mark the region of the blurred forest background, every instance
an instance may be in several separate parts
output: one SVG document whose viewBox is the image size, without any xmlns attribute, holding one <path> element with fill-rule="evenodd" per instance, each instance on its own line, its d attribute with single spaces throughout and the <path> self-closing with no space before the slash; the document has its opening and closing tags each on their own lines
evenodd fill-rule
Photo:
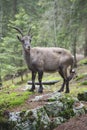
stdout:
<svg viewBox="0 0 87 130">
<path fill-rule="evenodd" d="M 35 46 L 49 46 L 47 47 L 53 46 L 58 47 L 62 47 L 66 48 L 70 50 L 75 57 L 76 53 L 84 54 L 84 56 L 87 56 L 87 0 L 0 0 L 0 81 L 2 85 L 1 81 L 7 77 L 12 76 L 13 78 L 15 74 L 21 75 L 21 79 L 23 79 L 23 75 L 26 70 L 27 72 L 27 68 L 25 63 L 24 62 L 22 51 L 22 47 L 16 37 L 17 33 L 16 31 L 11 28 L 11 26 L 16 26 L 20 28 L 24 31 L 25 34 L 27 34 L 29 28 L 31 28 L 31 32 L 33 36 L 32 39 L 32 47 Z"/>
</svg>

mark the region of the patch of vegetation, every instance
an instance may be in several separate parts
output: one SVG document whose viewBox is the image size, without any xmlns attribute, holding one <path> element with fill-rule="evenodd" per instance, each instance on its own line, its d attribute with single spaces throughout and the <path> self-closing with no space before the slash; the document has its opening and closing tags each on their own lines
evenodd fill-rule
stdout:
<svg viewBox="0 0 87 130">
<path fill-rule="evenodd" d="M 59 116 L 61 116 L 66 119 L 70 119 L 71 117 L 75 116 L 75 114 L 73 110 L 74 109 L 65 109 L 65 110 L 60 112 Z"/>
<path fill-rule="evenodd" d="M 75 100 L 74 99 L 73 97 L 69 95 L 65 95 L 64 97 L 59 100 L 65 105 L 63 106 L 67 106 L 65 107 L 71 109 L 73 105 Z"/>
<path fill-rule="evenodd" d="M 12 130 L 16 124 L 16 122 L 14 121 L 10 121 L 9 123 L 8 119 L 7 119 L 4 117 L 0 117 L 0 130 L 4 129 L 7 130 L 5 129 L 10 130 Z"/>
<path fill-rule="evenodd" d="M 13 106 L 11 107 L 16 106 L 23 104 L 25 101 L 26 100 L 27 100 L 30 94 L 30 92 L 26 91 L 26 93 L 25 91 L 23 95 L 23 93 L 21 94 L 16 94 L 14 98 L 12 95 L 12 99 L 11 97 L 12 100 L 8 103 L 10 103 L 10 106 Z"/>
<path fill-rule="evenodd" d="M 77 96 L 80 101 L 87 101 L 87 91 L 80 93 L 78 93 L 78 96 Z"/>
<path fill-rule="evenodd" d="M 84 78 L 86 75 L 87 77 L 87 73 L 83 73 L 85 74 L 81 74 L 76 78 L 76 82 L 77 81 Z"/>
<path fill-rule="evenodd" d="M 80 80 L 86 77 L 87 75 L 87 73 L 85 73 L 78 75 L 78 77 L 76 79 L 76 81 Z"/>
<path fill-rule="evenodd" d="M 87 81 L 84 81 L 79 84 L 81 85 L 87 85 Z"/>
<path fill-rule="evenodd" d="M 79 60 L 79 65 L 87 65 L 87 58 L 84 59 L 80 61 Z"/>
<path fill-rule="evenodd" d="M 74 116 L 75 116 L 75 114 L 73 110 L 73 105 L 75 101 L 75 99 L 72 99 L 74 98 L 68 95 L 65 95 L 64 97 L 59 100 L 64 104 L 64 110 L 59 113 L 59 116 L 61 116 L 66 119 L 68 119 Z"/>
<path fill-rule="evenodd" d="M 14 79 L 14 83 L 11 82 L 11 80 L 5 81 L 3 84 L 3 86 L 1 90 L 0 91 L 0 109 L 3 109 L 1 110 L 5 109 L 5 110 L 13 107 L 18 106 L 24 103 L 29 97 L 29 95 L 33 94 L 32 93 L 28 91 L 22 91 L 21 89 L 23 85 L 24 87 L 28 80 L 28 77 L 24 76 L 24 80 L 25 81 L 21 82 L 21 85 L 17 84 L 20 82 L 20 77 L 18 77 Z M 30 79 L 30 74 L 29 77 Z"/>
<path fill-rule="evenodd" d="M 5 127 L 8 126 L 8 119 L 5 118 L 0 116 L 0 125 Z"/>
<path fill-rule="evenodd" d="M 79 84 L 75 86 L 71 86 L 73 87 L 70 93 L 68 94 L 71 95 L 74 97 L 77 97 L 78 93 L 82 93 L 87 90 L 86 84 L 85 86 L 83 86 Z"/>
<path fill-rule="evenodd" d="M 59 73 L 54 73 L 48 74 L 46 72 L 43 78 L 43 81 L 48 81 L 57 80 L 61 80 L 61 77 L 57 74 Z"/>
<path fill-rule="evenodd" d="M 13 92 L 9 93 L 11 92 L 7 93 L 2 93 L 4 94 L 0 95 L 0 109 L 6 108 L 4 109 L 16 106 L 18 106 L 24 103 L 27 98 L 28 100 L 28 98 L 31 93 L 32 92 L 25 91 L 27 92 L 20 92 L 22 93 L 18 92 Z"/>
</svg>

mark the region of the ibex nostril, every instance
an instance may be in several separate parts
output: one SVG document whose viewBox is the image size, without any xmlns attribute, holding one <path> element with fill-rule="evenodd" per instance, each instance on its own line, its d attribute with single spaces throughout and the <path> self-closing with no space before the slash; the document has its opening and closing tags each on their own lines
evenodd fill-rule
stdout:
<svg viewBox="0 0 87 130">
<path fill-rule="evenodd" d="M 30 46 L 28 46 L 28 50 L 30 50 Z"/>
</svg>

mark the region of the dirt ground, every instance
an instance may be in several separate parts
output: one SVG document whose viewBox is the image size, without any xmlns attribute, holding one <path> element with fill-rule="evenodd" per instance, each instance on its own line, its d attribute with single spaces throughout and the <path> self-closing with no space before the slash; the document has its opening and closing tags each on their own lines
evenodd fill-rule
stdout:
<svg viewBox="0 0 87 130">
<path fill-rule="evenodd" d="M 72 118 L 67 122 L 64 123 L 60 125 L 55 129 L 53 130 L 87 130 L 87 114 L 85 115 L 84 115 L 77 117 Z"/>
<path fill-rule="evenodd" d="M 46 94 L 50 93 L 49 94 L 52 92 L 48 91 L 47 92 L 45 91 L 44 90 L 43 94 L 42 94 L 37 93 L 28 97 L 30 98 L 26 100 L 25 103 L 17 107 L 15 107 L 9 110 L 11 112 L 23 111 L 24 110 L 35 109 L 36 108 L 44 105 L 47 104 L 47 101 L 46 101 L 49 96 Z M 43 95 L 43 98 L 41 100 L 37 101 L 32 101 L 36 98 L 34 97 L 41 96 L 42 96 Z"/>
</svg>

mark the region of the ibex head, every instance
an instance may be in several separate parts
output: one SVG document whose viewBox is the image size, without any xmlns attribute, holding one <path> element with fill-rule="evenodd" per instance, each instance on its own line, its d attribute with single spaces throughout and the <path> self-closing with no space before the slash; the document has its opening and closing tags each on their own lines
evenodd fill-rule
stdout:
<svg viewBox="0 0 87 130">
<path fill-rule="evenodd" d="M 22 30 L 17 27 L 11 27 L 18 31 L 21 35 L 21 38 L 18 34 L 17 36 L 18 40 L 22 43 L 24 50 L 28 52 L 30 50 L 31 44 L 30 45 L 31 41 L 31 37 L 32 38 L 30 34 L 30 30 L 28 31 L 28 35 L 24 36 Z"/>
</svg>

